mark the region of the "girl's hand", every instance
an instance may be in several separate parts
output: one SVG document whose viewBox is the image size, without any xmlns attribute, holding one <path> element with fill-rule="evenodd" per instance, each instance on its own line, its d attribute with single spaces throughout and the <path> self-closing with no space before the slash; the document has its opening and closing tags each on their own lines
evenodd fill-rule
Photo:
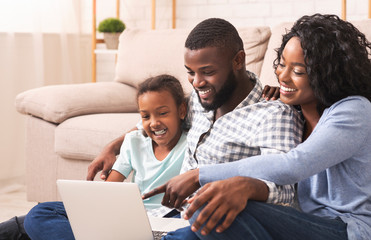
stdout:
<svg viewBox="0 0 371 240">
<path fill-rule="evenodd" d="M 279 87 L 275 87 L 267 85 L 264 88 L 262 93 L 262 97 L 266 99 L 267 100 L 277 100 L 279 98 L 280 94 L 280 89 Z"/>
</svg>

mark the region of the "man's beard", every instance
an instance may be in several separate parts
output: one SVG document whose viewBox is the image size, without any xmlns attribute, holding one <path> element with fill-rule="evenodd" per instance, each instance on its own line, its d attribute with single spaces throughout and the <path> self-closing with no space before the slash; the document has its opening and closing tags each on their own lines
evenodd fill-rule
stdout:
<svg viewBox="0 0 371 240">
<path fill-rule="evenodd" d="M 213 101 L 209 104 L 202 102 L 200 97 L 198 93 L 197 95 L 201 104 L 203 108 L 208 111 L 215 110 L 222 106 L 224 104 L 232 97 L 233 93 L 236 88 L 237 84 L 236 78 L 232 71 L 231 70 L 226 81 L 220 90 L 216 93 Z"/>
</svg>

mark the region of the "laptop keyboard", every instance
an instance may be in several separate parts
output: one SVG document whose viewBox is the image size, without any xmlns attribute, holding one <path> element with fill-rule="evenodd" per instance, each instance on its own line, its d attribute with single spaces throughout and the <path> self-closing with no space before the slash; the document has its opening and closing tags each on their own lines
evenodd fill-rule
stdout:
<svg viewBox="0 0 371 240">
<path fill-rule="evenodd" d="M 154 239 L 155 240 L 161 240 L 162 237 L 166 235 L 167 232 L 161 231 L 152 231 Z"/>
</svg>

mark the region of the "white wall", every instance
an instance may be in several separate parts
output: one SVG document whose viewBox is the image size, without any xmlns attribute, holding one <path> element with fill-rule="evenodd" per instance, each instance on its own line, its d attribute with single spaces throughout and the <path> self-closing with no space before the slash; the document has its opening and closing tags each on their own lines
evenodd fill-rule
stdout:
<svg viewBox="0 0 371 240">
<path fill-rule="evenodd" d="M 341 16 L 342 0 L 176 0 L 176 13 L 177 11 L 176 24 L 177 28 L 192 28 L 198 23 L 206 18 L 215 17 L 223 18 L 229 21 L 237 27 L 251 25 L 266 25 L 273 26 L 278 23 L 285 21 L 294 21 L 303 15 L 308 15 L 316 13 L 322 13 L 335 14 Z M 151 29 L 151 0 L 120 0 L 120 18 L 124 21 L 128 28 L 138 28 Z M 156 28 L 171 28 L 172 1 L 168 0 L 156 0 Z M 97 58 L 97 81 L 111 81 L 114 76 L 113 72 L 114 68 L 114 57 L 106 55 L 99 55 Z M 347 2 L 347 20 L 356 20 L 368 18 L 368 0 L 353 0 Z M 116 0 L 109 0 L 101 1 L 97 0 L 97 23 L 104 18 L 115 16 L 115 6 Z M 84 26 L 89 32 L 91 24 L 89 17 L 91 10 L 91 5 L 87 4 Z"/>
<path fill-rule="evenodd" d="M 191 28 L 204 19 L 212 17 L 220 17 L 228 20 L 236 26 L 257 25 L 268 25 L 272 26 L 279 22 L 286 21 L 293 21 L 305 14 L 322 13 L 328 13 L 341 15 L 341 0 L 176 0 L 177 18 L 177 27 L 184 28 Z M 121 17 L 129 27 L 151 28 L 151 1 L 147 0 L 120 0 L 121 5 L 120 12 Z M 156 0 L 156 28 L 171 28 L 171 11 L 172 1 L 168 0 Z M 367 17 L 368 5 L 368 0 L 353 0 L 347 2 L 347 19 L 361 19 Z M 107 16 L 114 13 L 115 1 L 111 0 L 98 2 L 97 14 L 103 16 Z M 103 12 L 102 8 L 106 8 Z M 110 12 L 112 8 L 113 12 Z"/>
<path fill-rule="evenodd" d="M 59 34 L 39 34 L 43 44 L 40 49 L 35 50 L 34 37 L 31 33 L 16 33 L 12 34 L 4 33 L 0 33 L 0 107 L 1 111 L 0 138 L 0 193 L 2 187 L 12 183 L 23 183 L 25 172 L 25 141 L 26 133 L 25 122 L 26 118 L 16 111 L 14 102 L 17 94 L 27 90 L 45 85 L 89 82 L 91 78 L 90 53 L 90 36 L 86 35 L 82 35 L 77 40 L 75 35 L 66 35 L 65 42 L 67 46 L 62 52 L 60 47 L 62 40 Z M 66 62 L 74 67 L 67 69 L 62 60 L 62 56 L 67 57 Z M 44 64 L 41 71 L 37 71 L 42 60 Z"/>
</svg>

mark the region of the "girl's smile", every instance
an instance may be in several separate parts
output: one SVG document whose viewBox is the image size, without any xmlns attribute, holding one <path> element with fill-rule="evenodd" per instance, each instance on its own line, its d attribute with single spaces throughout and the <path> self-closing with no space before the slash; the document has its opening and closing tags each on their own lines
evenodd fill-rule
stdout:
<svg viewBox="0 0 371 240">
<path fill-rule="evenodd" d="M 146 133 L 154 142 L 154 147 L 159 147 L 171 150 L 177 143 L 181 135 L 181 119 L 184 119 L 186 112 L 185 106 L 178 107 L 171 93 L 165 90 L 159 91 L 149 91 L 144 93 L 138 97 L 139 110 L 142 118 L 143 128 Z"/>
</svg>

